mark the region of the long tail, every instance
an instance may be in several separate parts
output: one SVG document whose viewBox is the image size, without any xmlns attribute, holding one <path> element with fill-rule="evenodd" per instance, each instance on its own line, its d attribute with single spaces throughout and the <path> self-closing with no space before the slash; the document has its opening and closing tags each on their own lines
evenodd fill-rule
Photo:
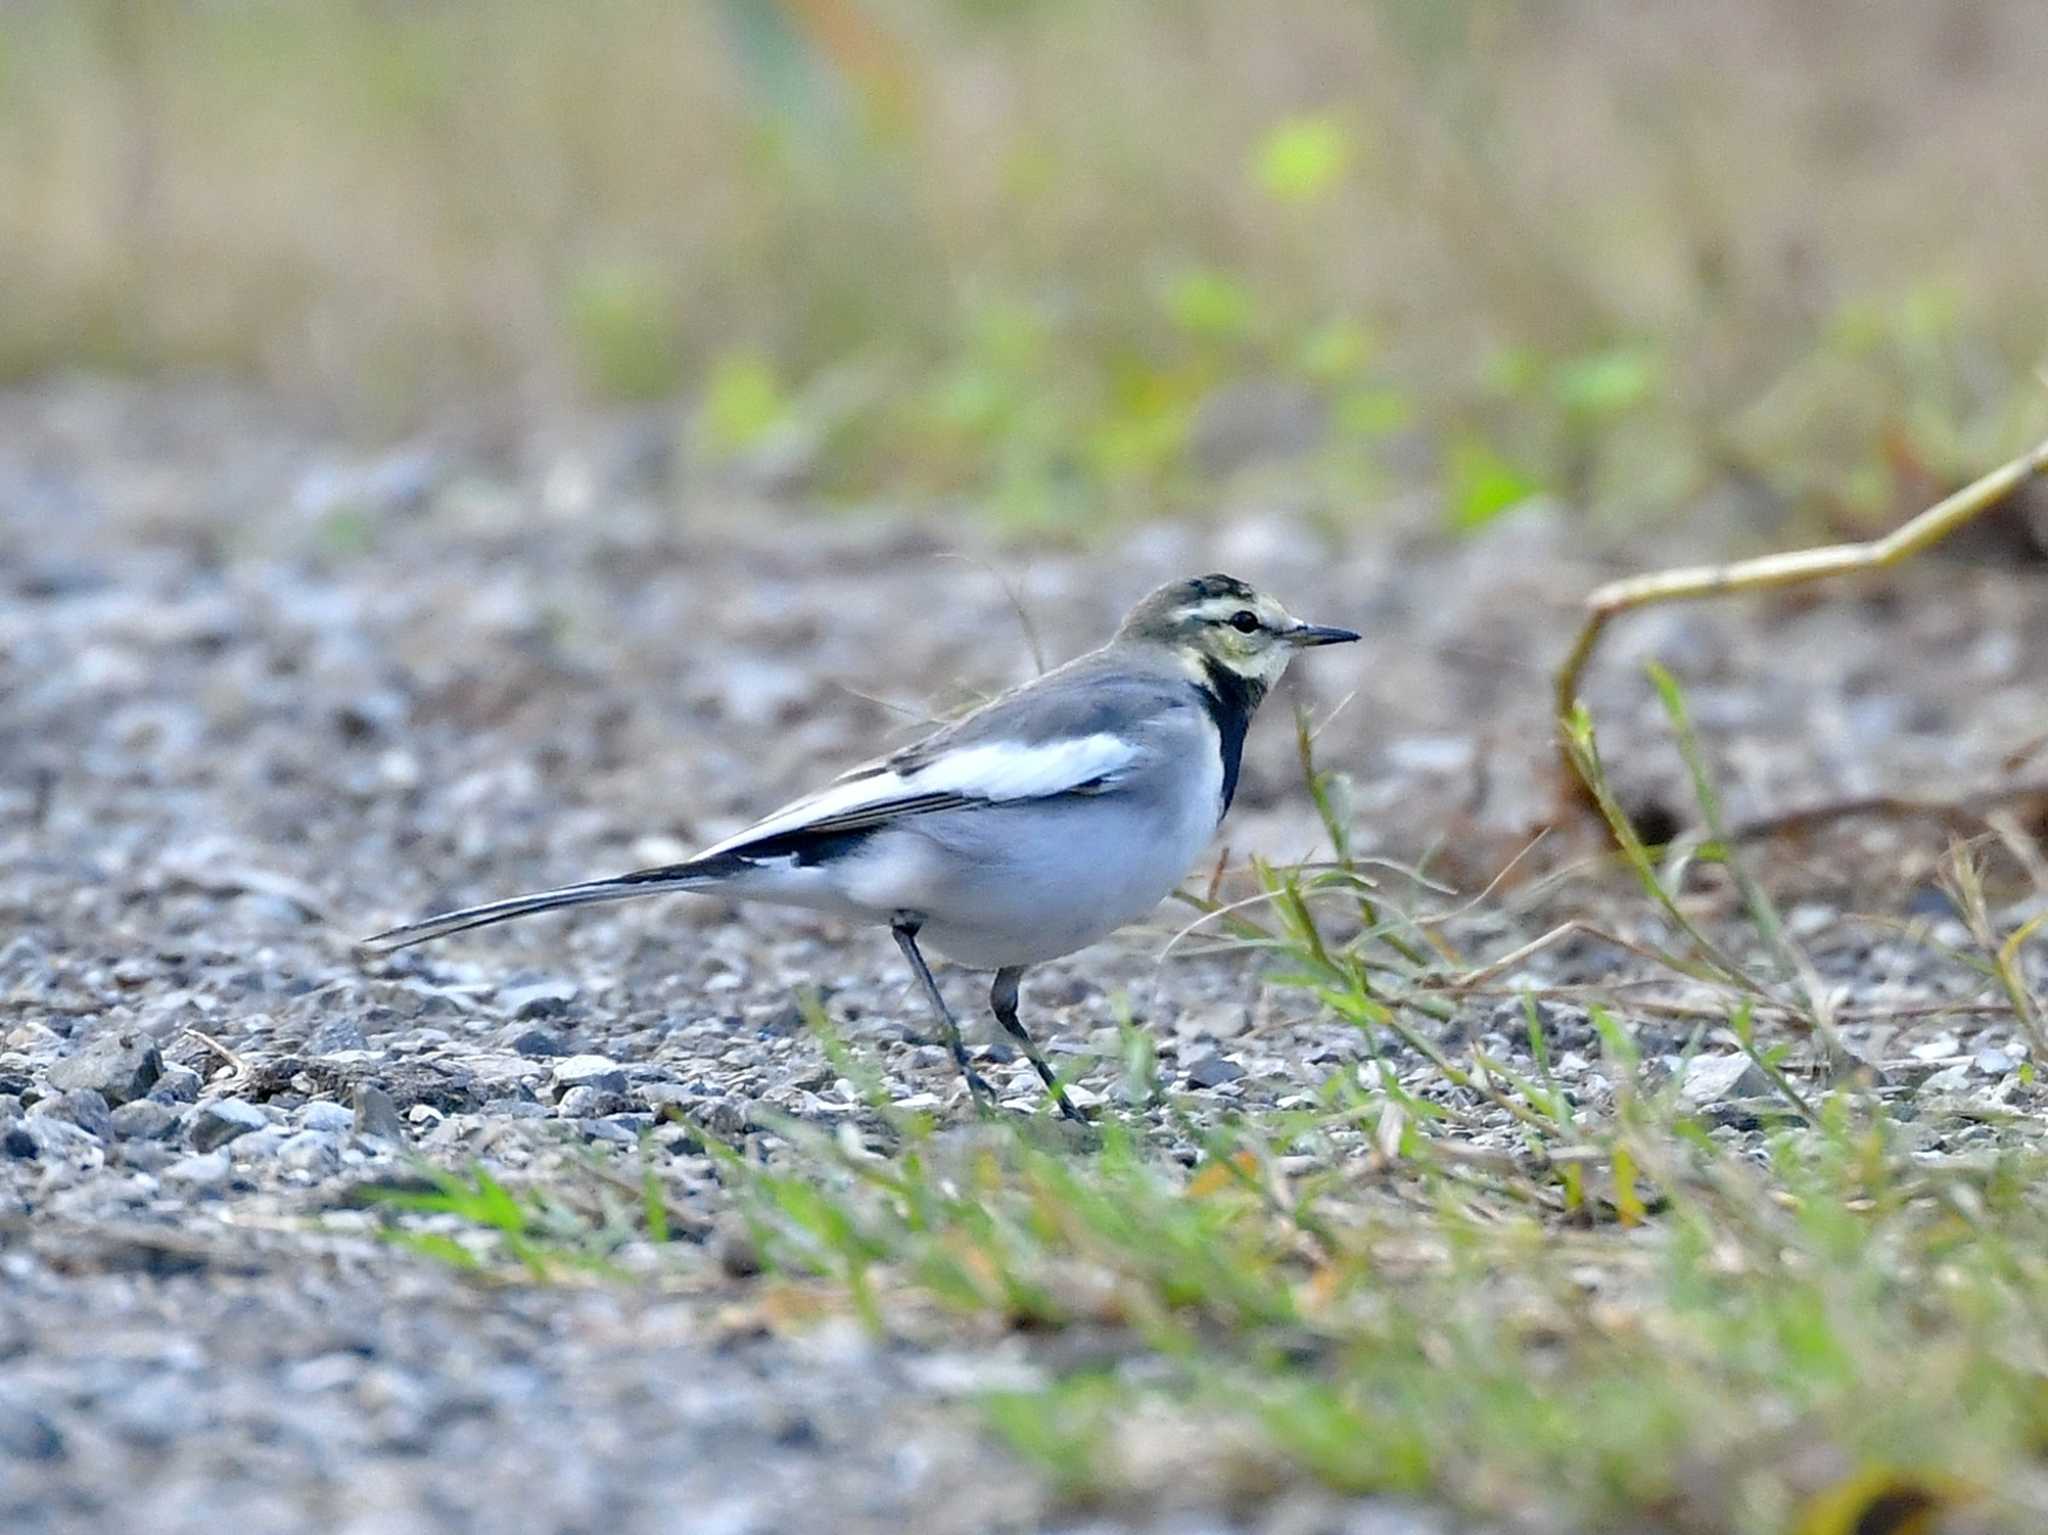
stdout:
<svg viewBox="0 0 2048 1535">
<path fill-rule="evenodd" d="M 357 943 L 358 951 L 368 954 L 380 954 L 470 929 L 550 910 L 637 897 L 708 888 L 734 873 L 730 857 L 713 858 L 642 870 L 613 878 L 542 891 L 438 914 L 373 935 Z"/>
</svg>

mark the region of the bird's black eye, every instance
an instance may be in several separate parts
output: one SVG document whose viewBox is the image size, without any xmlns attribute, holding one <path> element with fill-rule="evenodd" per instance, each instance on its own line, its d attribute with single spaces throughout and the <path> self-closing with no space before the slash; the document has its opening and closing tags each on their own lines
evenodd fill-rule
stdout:
<svg viewBox="0 0 2048 1535">
<path fill-rule="evenodd" d="M 1257 614 L 1250 610 L 1239 610 L 1229 620 L 1231 626 L 1241 633 L 1248 634 L 1255 632 L 1262 626 Z"/>
</svg>

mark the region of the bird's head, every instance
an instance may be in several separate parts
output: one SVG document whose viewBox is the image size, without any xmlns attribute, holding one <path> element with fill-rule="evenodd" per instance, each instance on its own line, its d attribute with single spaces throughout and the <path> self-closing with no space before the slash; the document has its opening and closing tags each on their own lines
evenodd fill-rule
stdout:
<svg viewBox="0 0 2048 1535">
<path fill-rule="evenodd" d="M 1304 648 L 1359 640 L 1352 630 L 1306 623 L 1294 617 L 1277 601 L 1232 576 L 1213 574 L 1169 583 L 1150 594 L 1130 612 L 1119 631 L 1118 642 L 1158 645 L 1173 650 L 1196 680 L 1209 684 L 1218 670 L 1261 694 L 1277 682 L 1295 653 Z"/>
</svg>

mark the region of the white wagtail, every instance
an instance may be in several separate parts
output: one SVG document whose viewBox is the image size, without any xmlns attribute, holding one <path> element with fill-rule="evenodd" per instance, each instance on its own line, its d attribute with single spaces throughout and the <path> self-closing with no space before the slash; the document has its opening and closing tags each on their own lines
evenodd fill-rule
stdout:
<svg viewBox="0 0 2048 1535">
<path fill-rule="evenodd" d="M 1073 952 L 1148 914 L 1175 888 L 1211 840 L 1235 793 L 1244 738 L 1254 710 L 1300 648 L 1358 640 L 1351 630 L 1303 623 L 1240 580 L 1218 574 L 1169 583 L 1137 604 L 1109 643 L 999 697 L 915 744 L 861 767 L 683 862 L 452 911 L 378 934 L 361 945 L 373 954 L 557 907 L 676 892 L 706 892 L 817 909 L 889 926 L 935 1013 L 950 1052 L 977 1098 L 989 1096 L 919 947 L 919 939 L 966 966 L 995 970 L 990 1003 L 997 1021 L 1015 1038 L 1065 1114 L 1080 1117 L 1017 1015 L 1019 981 L 1026 966 Z"/>
</svg>

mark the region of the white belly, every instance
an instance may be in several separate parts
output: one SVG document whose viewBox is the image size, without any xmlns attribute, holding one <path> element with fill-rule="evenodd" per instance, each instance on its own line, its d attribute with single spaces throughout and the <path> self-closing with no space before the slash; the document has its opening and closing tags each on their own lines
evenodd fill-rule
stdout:
<svg viewBox="0 0 2048 1535">
<path fill-rule="evenodd" d="M 1221 760 L 1210 750 L 1164 765 L 1144 783 L 1099 796 L 1072 796 L 916 816 L 879 831 L 846 857 L 816 867 L 769 870 L 735 883 L 733 894 L 825 909 L 858 919 L 887 923 L 903 912 L 922 916 L 920 943 L 957 962 L 979 968 L 1027 965 L 1076 951 L 1149 914 L 1178 885 L 1214 837 L 1220 804 Z"/>
</svg>

